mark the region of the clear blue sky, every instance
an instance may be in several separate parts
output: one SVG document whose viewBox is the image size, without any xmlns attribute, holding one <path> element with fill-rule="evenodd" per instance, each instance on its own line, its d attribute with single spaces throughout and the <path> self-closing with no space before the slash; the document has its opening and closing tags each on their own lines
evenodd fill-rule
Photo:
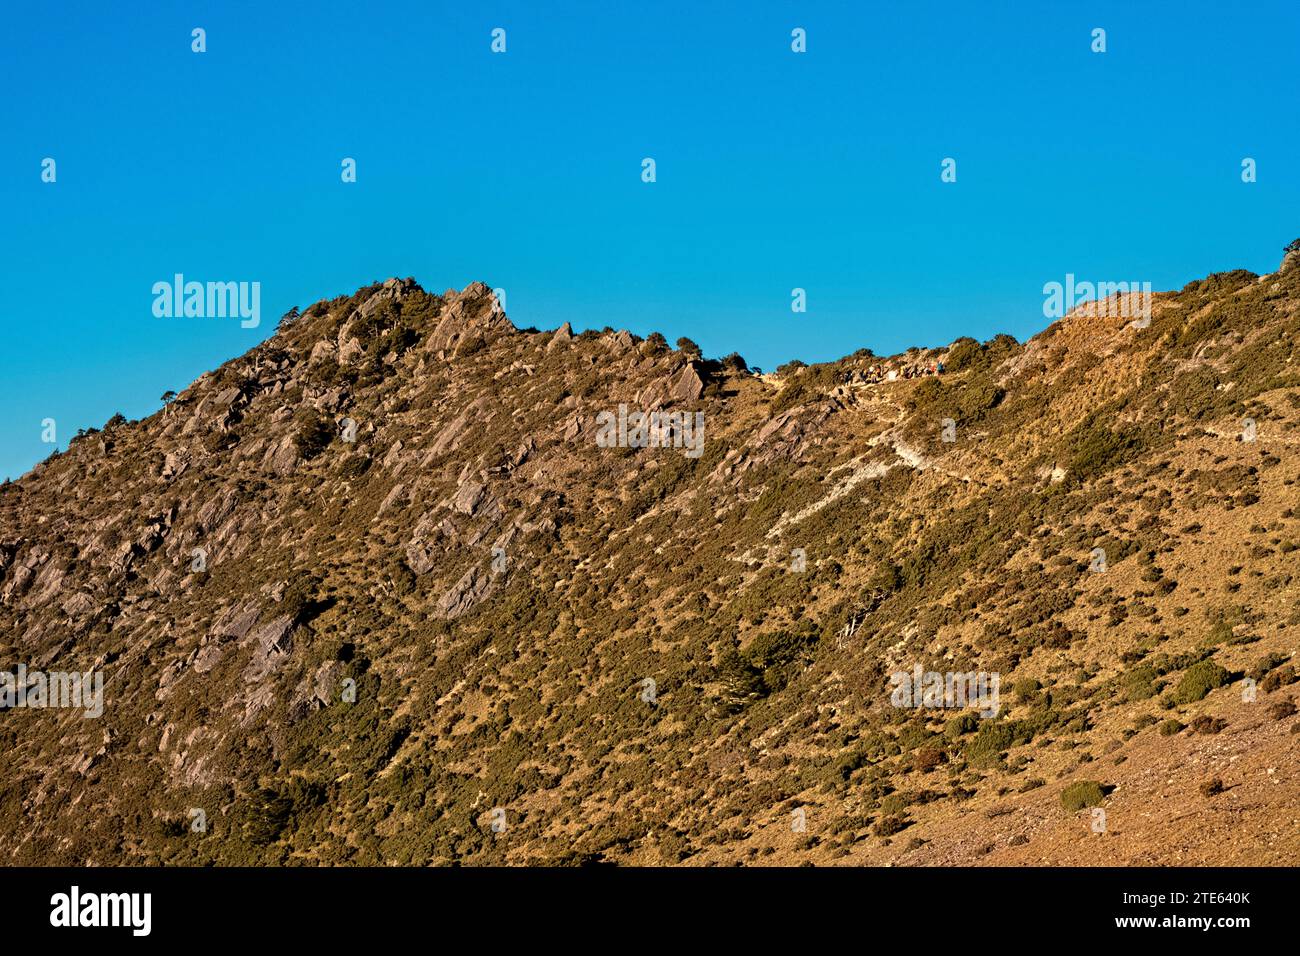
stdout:
<svg viewBox="0 0 1300 956">
<path fill-rule="evenodd" d="M 712 356 L 735 350 L 766 369 L 791 358 L 826 361 L 865 346 L 881 353 L 1005 331 L 1023 339 L 1044 327 L 1042 283 L 1065 278 L 1150 280 L 1160 290 L 1230 267 L 1270 272 L 1300 228 L 1300 3 L 1184 2 L 444 3 L 205 4 L 9 4 L 0 36 L 5 92 L 0 101 L 0 477 L 16 477 L 48 454 L 40 420 L 56 418 L 59 442 L 119 411 L 135 419 L 158 408 L 158 396 L 261 341 L 284 311 L 396 274 L 437 291 L 479 280 L 507 290 L 508 313 L 518 326 L 618 327 L 694 338 Z M 154 319 L 150 287 L 180 271 L 190 279 L 260 281 L 263 325 L 250 331 L 231 319 Z M 808 313 L 791 314 L 791 288 L 807 289 Z M 340 182 L 342 157 L 358 160 L 358 183 Z M 791 28 L 807 29 L 808 53 L 790 52 Z M 489 52 L 492 28 L 507 29 L 507 53 Z M 191 53 L 191 28 L 206 28 L 208 52 Z M 940 183 L 942 158 L 957 159 L 957 183 Z M 1107 53 L 1090 52 L 1092 28 L 1107 29 Z M 1257 159 L 1258 183 L 1242 184 L 1240 162 Z M 656 159 L 658 182 L 641 183 L 641 159 Z M 57 183 L 41 183 L 42 158 L 57 160 Z"/>
</svg>

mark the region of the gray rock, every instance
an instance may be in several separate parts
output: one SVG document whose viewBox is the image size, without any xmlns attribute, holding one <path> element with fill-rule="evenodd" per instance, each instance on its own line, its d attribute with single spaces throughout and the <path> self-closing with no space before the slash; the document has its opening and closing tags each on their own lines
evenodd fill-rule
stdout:
<svg viewBox="0 0 1300 956">
<path fill-rule="evenodd" d="M 285 436 L 278 444 L 269 450 L 265 460 L 271 470 L 276 476 L 283 477 L 289 475 L 295 470 L 299 457 L 298 453 L 291 436 Z"/>
<path fill-rule="evenodd" d="M 288 615 L 281 615 L 256 629 L 243 642 L 252 646 L 252 658 L 244 673 L 244 679 L 249 683 L 257 683 L 280 666 L 292 649 L 293 619 Z"/>
<path fill-rule="evenodd" d="M 704 383 L 697 370 L 694 362 L 687 362 L 673 384 L 672 395 L 683 402 L 694 402 L 700 398 L 704 390 Z"/>
<path fill-rule="evenodd" d="M 457 583 L 438 600 L 437 611 L 443 618 L 455 619 L 479 604 L 486 596 L 492 584 L 491 578 L 481 572 L 477 566 L 472 566 Z"/>
<path fill-rule="evenodd" d="M 417 575 L 423 575 L 432 570 L 436 563 L 435 553 L 425 540 L 417 539 L 409 543 L 406 550 L 406 562 L 409 568 Z"/>
<path fill-rule="evenodd" d="M 469 481 L 461 485 L 452 499 L 452 505 L 455 510 L 466 515 L 473 515 L 483 500 L 485 491 L 485 486 L 477 482 Z"/>
<path fill-rule="evenodd" d="M 546 347 L 547 353 L 566 346 L 574 340 L 571 324 L 565 321 L 552 335 Z"/>
<path fill-rule="evenodd" d="M 247 603 L 233 606 L 209 632 L 211 637 L 218 640 L 237 640 L 242 641 L 248 634 L 259 617 L 260 611 L 257 605 L 252 603 Z"/>
</svg>

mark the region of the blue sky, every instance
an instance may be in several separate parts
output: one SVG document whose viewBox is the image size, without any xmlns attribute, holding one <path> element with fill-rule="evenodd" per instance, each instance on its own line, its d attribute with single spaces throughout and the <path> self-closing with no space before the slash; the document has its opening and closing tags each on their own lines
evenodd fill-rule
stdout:
<svg viewBox="0 0 1300 956">
<path fill-rule="evenodd" d="M 766 369 L 794 357 L 819 362 L 868 346 L 880 354 L 1005 331 L 1024 339 L 1044 327 L 1042 285 L 1072 272 L 1084 279 L 1144 280 L 1163 290 L 1230 267 L 1270 272 L 1300 228 L 1300 138 L 1296 110 L 1300 54 L 1300 4 L 1277 3 L 429 3 L 159 4 L 147 10 L 98 3 L 9 6 L 0 40 L 6 95 L 0 99 L 0 477 L 17 477 L 48 454 L 40 422 L 55 418 L 60 448 L 80 428 L 153 412 L 160 396 L 268 337 L 282 312 L 396 274 L 438 291 L 478 280 L 506 289 L 508 313 L 518 326 L 612 327 L 695 338 L 711 356 L 735 350 Z M 155 319 L 151 286 L 180 271 L 189 279 L 261 282 L 262 327 L 244 330 L 236 319 Z M 792 288 L 807 289 L 808 312 L 791 313 Z M 340 182 L 342 158 L 356 158 L 357 183 Z M 1257 160 L 1258 182 L 1241 183 L 1242 158 Z M 807 30 L 807 53 L 790 51 L 792 28 Z M 207 30 L 207 53 L 191 52 L 192 28 Z M 507 53 L 489 51 L 494 27 L 506 29 Z M 957 160 L 957 182 L 939 181 L 943 158 Z M 641 182 L 642 158 L 656 159 L 657 183 Z M 1094 27 L 1107 30 L 1105 54 L 1090 52 Z M 43 158 L 56 159 L 57 182 L 41 182 Z"/>
</svg>

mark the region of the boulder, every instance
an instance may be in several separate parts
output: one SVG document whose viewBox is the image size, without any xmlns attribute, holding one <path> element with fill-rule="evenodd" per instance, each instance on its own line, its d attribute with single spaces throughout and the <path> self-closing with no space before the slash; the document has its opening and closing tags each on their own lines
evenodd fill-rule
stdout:
<svg viewBox="0 0 1300 956">
<path fill-rule="evenodd" d="M 473 481 L 468 481 L 460 486 L 452 499 L 452 506 L 456 511 L 468 515 L 473 515 L 483 499 L 486 490 L 484 485 Z"/>
<path fill-rule="evenodd" d="M 424 539 L 417 538 L 412 540 L 408 545 L 406 551 L 406 563 L 413 573 L 422 575 L 431 571 L 436 564 L 436 556 L 434 551 Z"/>
</svg>

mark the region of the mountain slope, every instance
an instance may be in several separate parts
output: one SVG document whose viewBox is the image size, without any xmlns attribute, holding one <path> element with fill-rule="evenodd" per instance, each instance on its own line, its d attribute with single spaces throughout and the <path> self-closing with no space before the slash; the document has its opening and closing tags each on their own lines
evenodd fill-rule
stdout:
<svg viewBox="0 0 1300 956">
<path fill-rule="evenodd" d="M 1300 269 L 1291 255 L 1277 274 L 1223 273 L 1155 297 L 1149 328 L 1084 306 L 1022 346 L 1005 337 L 881 360 L 863 351 L 834 363 L 755 376 L 737 355 L 716 363 L 625 332 L 517 331 L 482 283 L 438 296 L 395 278 L 286 317 L 275 337 L 196 381 L 150 419 L 113 422 L 0 489 L 0 648 L 8 670 L 98 670 L 105 676 L 103 717 L 29 708 L 0 711 L 0 736 L 11 770 L 0 788 L 0 847 L 14 863 L 330 863 L 1294 863 L 1300 843 L 1294 656 L 1299 625 Z M 891 705 L 891 673 L 922 670 L 999 675 L 999 714 Z M 701 447 L 601 447 L 619 407 L 687 413 L 704 415 Z M 943 361 L 944 374 L 877 382 L 871 368 Z M 1066 807 L 1077 781 L 1102 787 Z"/>
</svg>

